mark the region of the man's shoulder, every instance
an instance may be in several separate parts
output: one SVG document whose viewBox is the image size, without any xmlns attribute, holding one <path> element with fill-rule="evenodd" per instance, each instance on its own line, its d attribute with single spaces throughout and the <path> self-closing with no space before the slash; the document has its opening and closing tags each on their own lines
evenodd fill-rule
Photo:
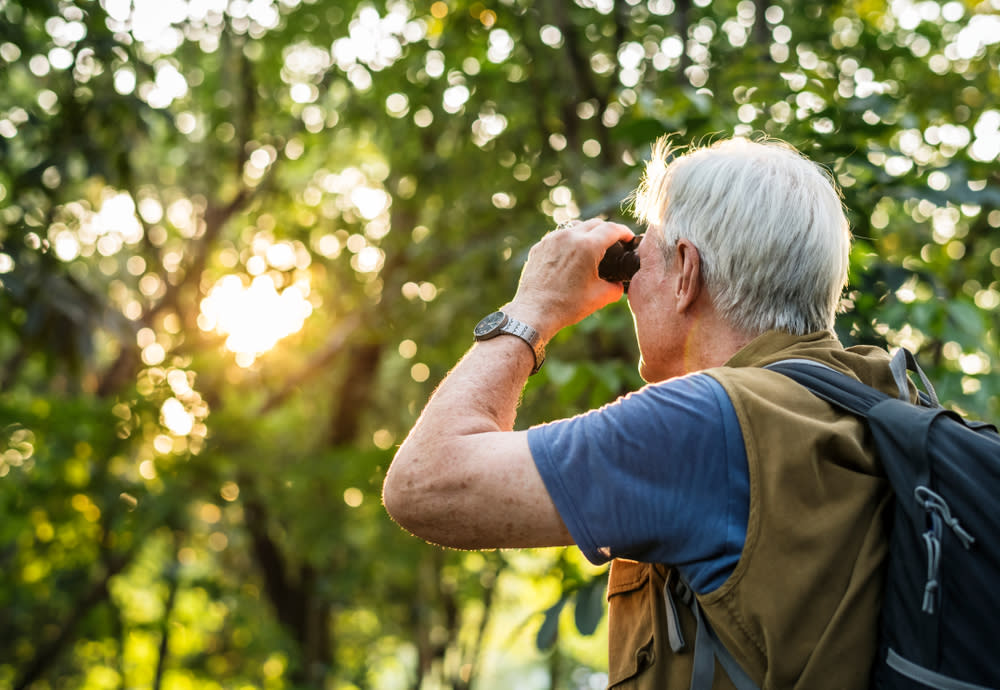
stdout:
<svg viewBox="0 0 1000 690">
<path fill-rule="evenodd" d="M 706 370 L 672 378 L 661 382 L 651 383 L 625 397 L 623 401 L 626 405 L 645 404 L 659 408 L 665 407 L 691 410 L 703 410 L 707 407 L 715 409 L 730 407 L 728 395 L 723 384 L 710 370 Z"/>
</svg>

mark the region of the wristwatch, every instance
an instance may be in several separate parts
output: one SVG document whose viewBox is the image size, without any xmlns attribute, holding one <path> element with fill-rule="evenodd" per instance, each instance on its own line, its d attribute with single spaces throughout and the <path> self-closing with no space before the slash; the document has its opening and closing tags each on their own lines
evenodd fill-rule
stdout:
<svg viewBox="0 0 1000 690">
<path fill-rule="evenodd" d="M 479 321 L 474 330 L 474 336 L 477 341 L 488 340 L 502 334 L 509 334 L 519 337 L 532 349 L 535 359 L 535 364 L 531 374 L 535 374 L 540 370 L 545 358 L 544 345 L 538 332 L 527 324 L 510 317 L 502 311 L 496 311 L 489 314 Z"/>
</svg>

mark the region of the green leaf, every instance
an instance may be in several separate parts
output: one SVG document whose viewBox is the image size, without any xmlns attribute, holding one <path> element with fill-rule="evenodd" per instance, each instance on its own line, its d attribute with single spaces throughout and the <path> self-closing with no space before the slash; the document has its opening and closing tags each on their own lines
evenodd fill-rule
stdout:
<svg viewBox="0 0 1000 690">
<path fill-rule="evenodd" d="M 594 579 L 579 589 L 575 596 L 576 601 L 574 616 L 576 627 L 582 635 L 590 635 L 594 633 L 604 615 L 605 609 L 605 598 L 607 583 L 607 575 Z"/>
<path fill-rule="evenodd" d="M 973 305 L 964 301 L 956 300 L 948 303 L 947 308 L 948 321 L 955 327 L 959 341 L 976 343 L 982 340 L 985 324 L 982 312 Z"/>
<path fill-rule="evenodd" d="M 561 612 L 568 600 L 569 595 L 564 593 L 562 597 L 552 606 L 546 611 L 544 619 L 539 629 L 536 640 L 536 646 L 542 651 L 550 649 L 555 643 L 558 636 L 558 631 L 559 619 Z"/>
</svg>

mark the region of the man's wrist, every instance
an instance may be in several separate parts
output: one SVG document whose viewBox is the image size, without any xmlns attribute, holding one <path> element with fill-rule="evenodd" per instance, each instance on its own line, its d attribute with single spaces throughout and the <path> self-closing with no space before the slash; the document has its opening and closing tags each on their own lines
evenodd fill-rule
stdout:
<svg viewBox="0 0 1000 690">
<path fill-rule="evenodd" d="M 538 332 L 543 344 L 547 344 L 560 329 L 551 325 L 551 315 L 547 314 L 542 310 L 516 302 L 510 302 L 500 307 L 500 310 L 512 318 L 530 325 Z"/>
<path fill-rule="evenodd" d="M 537 373 L 545 360 L 545 343 L 540 334 L 530 323 L 520 320 L 504 310 L 498 310 L 487 315 L 478 323 L 474 330 L 474 336 L 477 341 L 489 340 L 501 335 L 511 335 L 521 340 L 531 351 L 534 357 L 534 364 L 531 374 Z"/>
</svg>

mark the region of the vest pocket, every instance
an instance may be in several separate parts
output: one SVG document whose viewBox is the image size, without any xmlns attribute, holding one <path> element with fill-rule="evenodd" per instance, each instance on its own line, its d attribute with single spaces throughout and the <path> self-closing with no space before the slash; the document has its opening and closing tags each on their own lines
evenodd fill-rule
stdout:
<svg viewBox="0 0 1000 690">
<path fill-rule="evenodd" d="M 653 666 L 656 660 L 654 625 L 651 615 L 651 603 L 649 599 L 655 588 L 650 587 L 651 565 L 617 559 L 612 562 L 608 588 L 609 616 L 609 660 L 608 687 L 623 690 L 637 686 L 641 675 Z"/>
</svg>

